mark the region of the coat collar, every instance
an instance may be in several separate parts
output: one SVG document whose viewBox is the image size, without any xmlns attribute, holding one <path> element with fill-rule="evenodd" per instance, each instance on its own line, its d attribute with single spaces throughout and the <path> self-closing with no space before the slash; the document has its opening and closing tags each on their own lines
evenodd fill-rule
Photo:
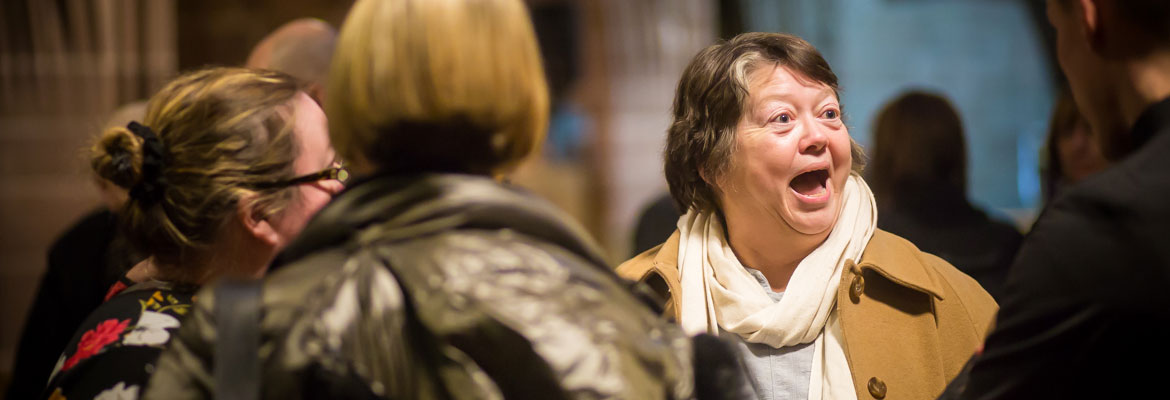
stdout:
<svg viewBox="0 0 1170 400">
<path fill-rule="evenodd" d="M 668 239 L 666 242 L 664 242 L 658 250 L 653 262 L 656 267 L 671 267 L 676 275 L 678 270 L 677 259 L 678 261 L 678 250 L 680 242 L 680 232 L 676 229 Z"/>
<path fill-rule="evenodd" d="M 893 282 L 902 286 L 932 295 L 938 299 L 942 300 L 944 291 L 935 274 L 930 273 L 929 267 L 923 258 L 924 254 L 911 243 L 904 239 L 883 230 L 877 229 L 862 255 L 861 260 L 856 266 L 860 269 L 871 269 Z"/>
<path fill-rule="evenodd" d="M 898 285 L 929 294 L 940 300 L 944 299 L 942 287 L 922 257 L 923 253 L 908 241 L 883 230 L 877 229 L 862 255 L 860 262 L 856 264 L 856 268 L 873 270 Z M 676 230 L 672 235 L 659 249 L 654 258 L 653 267 L 665 276 L 678 277 L 678 248 L 681 234 Z"/>
<path fill-rule="evenodd" d="M 469 175 L 432 173 L 427 174 L 380 175 L 367 178 L 349 187 L 314 216 L 294 242 L 278 255 L 270 270 L 276 269 L 317 251 L 349 242 L 353 238 L 359 242 L 368 238 L 379 240 L 407 239 L 452 229 L 508 230 L 533 237 L 560 246 L 604 270 L 608 271 L 598 248 L 585 231 L 554 206 L 520 190 L 500 184 L 487 177 Z"/>
</svg>

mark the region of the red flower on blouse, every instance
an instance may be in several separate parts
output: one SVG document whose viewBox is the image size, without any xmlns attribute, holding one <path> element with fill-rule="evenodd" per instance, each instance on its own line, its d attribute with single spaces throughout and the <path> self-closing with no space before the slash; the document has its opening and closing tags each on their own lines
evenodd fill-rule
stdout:
<svg viewBox="0 0 1170 400">
<path fill-rule="evenodd" d="M 84 333 L 78 345 L 75 353 L 65 361 L 62 367 L 62 371 L 67 370 L 81 361 L 89 357 L 94 355 L 105 346 L 118 340 L 128 325 L 130 321 L 129 319 L 119 322 L 115 317 L 100 323 L 94 328 Z"/>
<path fill-rule="evenodd" d="M 117 281 L 108 290 L 104 298 L 103 302 L 108 300 L 114 296 L 118 294 L 128 287 L 126 284 L 121 281 Z"/>
</svg>

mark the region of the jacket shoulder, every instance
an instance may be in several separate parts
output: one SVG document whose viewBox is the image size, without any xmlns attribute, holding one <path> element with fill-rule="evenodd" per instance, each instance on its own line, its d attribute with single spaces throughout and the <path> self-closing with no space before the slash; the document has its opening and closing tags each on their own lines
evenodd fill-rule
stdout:
<svg viewBox="0 0 1170 400">
<path fill-rule="evenodd" d="M 902 266 L 921 270 L 927 279 L 922 279 L 943 302 L 958 306 L 964 310 L 973 325 L 981 336 L 985 336 L 998 309 L 998 305 L 988 292 L 973 278 L 938 256 L 922 251 L 909 241 L 889 232 L 878 230 L 874 235 L 870 245 L 896 249 L 894 253 L 899 255 Z M 916 264 L 911 267 L 907 264 Z"/>
<path fill-rule="evenodd" d="M 664 314 L 678 318 L 679 299 L 672 294 L 680 292 L 681 288 L 677 257 L 680 235 L 677 229 L 665 242 L 646 251 L 618 266 L 615 272 L 622 278 L 640 283 L 653 291 L 662 300 Z"/>
<path fill-rule="evenodd" d="M 618 275 L 625 279 L 635 281 L 641 281 L 654 267 L 654 261 L 664 244 L 660 244 L 647 250 L 636 256 L 620 264 L 615 270 Z"/>
<path fill-rule="evenodd" d="M 666 241 L 619 265 L 616 270 L 617 274 L 626 279 L 638 281 L 643 281 L 648 277 L 659 276 L 673 287 L 678 284 L 678 263 L 677 254 L 681 239 L 680 232 L 676 229 Z"/>
<path fill-rule="evenodd" d="M 941 258 L 932 254 L 923 252 L 923 257 L 926 261 L 940 276 L 953 293 L 953 297 L 966 309 L 972 323 L 984 338 L 991 328 L 994 316 L 998 309 L 998 304 L 990 294 L 974 279 Z"/>
</svg>

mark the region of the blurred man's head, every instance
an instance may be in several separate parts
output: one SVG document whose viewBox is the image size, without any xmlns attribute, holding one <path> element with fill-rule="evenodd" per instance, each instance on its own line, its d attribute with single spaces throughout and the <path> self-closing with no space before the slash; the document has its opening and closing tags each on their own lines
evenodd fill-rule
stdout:
<svg viewBox="0 0 1170 400">
<path fill-rule="evenodd" d="M 268 35 L 255 46 L 246 63 L 248 68 L 261 68 L 279 71 L 293 76 L 306 84 L 306 91 L 319 103 L 323 104 L 325 93 L 325 82 L 328 76 L 329 68 L 336 41 L 337 31 L 327 23 L 317 19 L 305 18 L 288 22 Z"/>
<path fill-rule="evenodd" d="M 1159 74 L 1155 64 L 1166 61 L 1170 50 L 1170 0 L 1048 0 L 1048 18 L 1057 31 L 1057 46 L 1058 60 L 1068 79 L 1077 104 L 1092 128 L 1105 155 L 1113 160 L 1130 151 L 1128 131 L 1142 110 L 1150 103 L 1164 97 L 1167 83 L 1166 70 Z"/>
</svg>

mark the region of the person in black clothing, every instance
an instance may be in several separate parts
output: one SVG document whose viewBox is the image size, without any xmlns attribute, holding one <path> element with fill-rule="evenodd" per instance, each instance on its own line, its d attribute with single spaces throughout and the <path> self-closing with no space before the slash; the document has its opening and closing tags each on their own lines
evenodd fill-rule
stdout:
<svg viewBox="0 0 1170 400">
<path fill-rule="evenodd" d="M 94 182 L 102 201 L 101 206 L 83 216 L 54 241 L 49 249 L 45 273 L 41 279 L 23 327 L 12 369 L 13 373 L 11 384 L 7 389 L 6 398 L 11 399 L 31 398 L 41 393 L 54 367 L 54 362 L 71 338 L 72 334 L 88 315 L 117 289 L 125 286 L 123 274 L 142 257 L 135 255 L 118 226 L 117 211 L 124 205 L 127 195 L 125 190 L 94 175 Z M 145 112 L 145 101 L 135 101 L 124 105 L 113 111 L 103 126 L 109 127 L 122 126 L 133 120 L 141 120 Z"/>
<path fill-rule="evenodd" d="M 33 398 L 42 392 L 57 359 L 77 328 L 88 315 L 103 302 L 109 290 L 133 264 L 133 259 L 123 237 L 119 234 L 116 214 L 103 207 L 86 215 L 52 244 L 48 254 L 47 269 L 42 279 L 25 323 L 14 364 L 12 385 L 8 389 L 6 398 L 15 399 Z"/>
<path fill-rule="evenodd" d="M 1170 356 L 1170 304 L 1165 290 L 1170 284 L 1170 133 L 1170 2 L 1159 0 L 1049 0 L 1048 16 L 1057 33 L 1058 62 L 1068 77 L 1075 101 L 1085 116 L 1104 155 L 1113 163 L 1108 169 L 1064 190 L 1041 216 L 1024 243 L 1010 274 L 995 331 L 989 336 L 982 354 L 974 359 L 968 379 L 951 384 L 963 399 L 1073 398 L 1148 398 L 1165 396 L 1164 363 Z"/>
<path fill-rule="evenodd" d="M 919 91 L 910 91 L 899 96 L 883 107 L 875 120 L 873 158 L 867 168 L 879 209 L 878 227 L 908 239 L 923 251 L 939 256 L 977 280 L 980 285 L 998 301 L 1002 301 L 1003 283 L 1023 236 L 1014 227 L 992 219 L 967 200 L 967 157 L 965 140 L 960 116 L 948 100 L 938 95 Z"/>
<path fill-rule="evenodd" d="M 676 207 L 672 198 L 669 193 L 663 193 L 646 205 L 636 222 L 631 258 L 665 241 L 677 229 L 676 225 L 681 214 Z"/>
</svg>

